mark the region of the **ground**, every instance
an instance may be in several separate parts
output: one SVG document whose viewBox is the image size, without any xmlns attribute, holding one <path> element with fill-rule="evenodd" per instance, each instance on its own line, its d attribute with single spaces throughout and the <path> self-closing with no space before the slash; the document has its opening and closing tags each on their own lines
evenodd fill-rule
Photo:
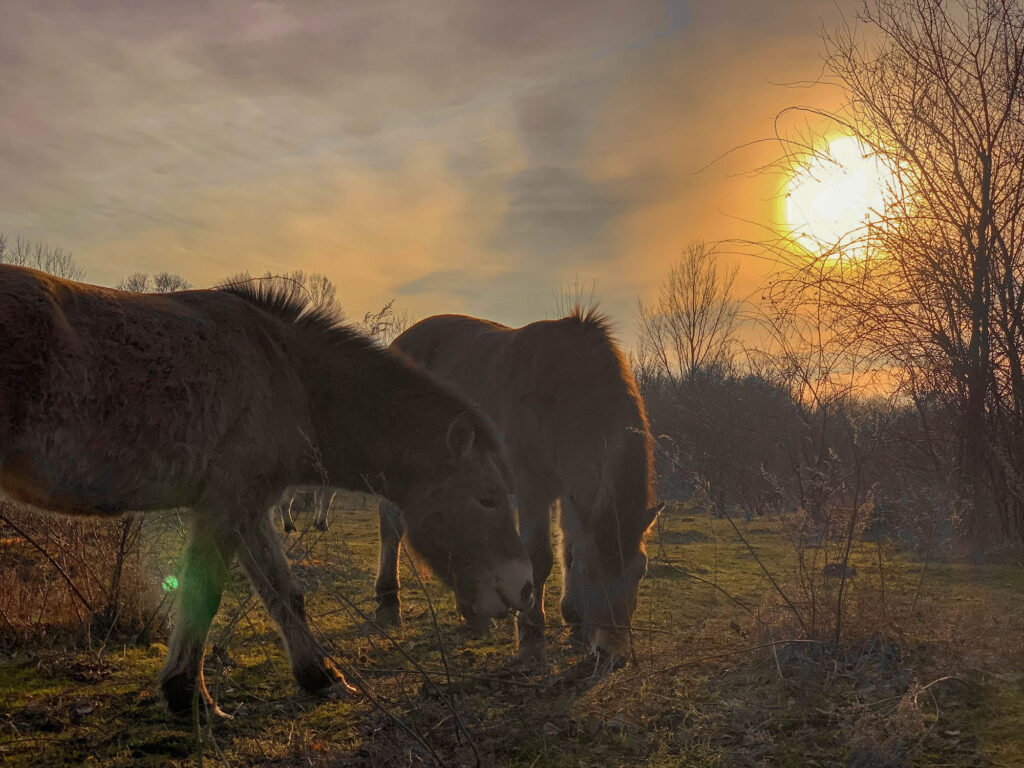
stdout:
<svg viewBox="0 0 1024 768">
<path fill-rule="evenodd" d="M 603 675 L 558 625 L 558 572 L 548 584 L 549 668 L 525 668 L 514 663 L 514 636 L 510 620 L 474 637 L 456 619 L 452 597 L 434 580 L 421 585 L 410 570 L 404 570 L 404 627 L 388 634 L 371 625 L 376 521 L 372 510 L 334 512 L 329 533 L 307 532 L 285 539 L 319 633 L 339 664 L 368 692 L 348 701 L 322 701 L 297 692 L 275 630 L 241 576 L 234 574 L 213 630 L 205 672 L 212 692 L 231 719 L 202 724 L 172 719 L 164 711 L 154 682 L 166 648 L 158 642 L 139 645 L 126 638 L 73 646 L 58 636 L 9 645 L 0 657 L 0 764 L 15 766 L 374 765 L 629 766 L 1024 766 L 1024 563 L 1011 559 L 977 566 L 932 556 L 925 560 L 890 543 L 856 542 L 851 559 L 858 572 L 845 582 L 844 629 L 835 648 L 828 618 L 814 618 L 822 627 L 800 627 L 779 593 L 801 595 L 795 563 L 828 549 L 828 541 L 794 546 L 795 520 L 781 516 L 731 524 L 676 505 L 667 511 L 649 542 L 651 561 L 635 617 L 634 657 L 625 667 Z M 805 624 L 836 600 L 839 577 L 819 583 L 815 600 L 793 600 Z M 159 625 L 150 635 L 166 637 Z"/>
</svg>

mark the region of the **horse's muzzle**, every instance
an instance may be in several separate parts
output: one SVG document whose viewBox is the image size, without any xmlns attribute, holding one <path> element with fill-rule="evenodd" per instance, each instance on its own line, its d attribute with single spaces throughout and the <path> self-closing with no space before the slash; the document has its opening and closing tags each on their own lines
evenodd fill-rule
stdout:
<svg viewBox="0 0 1024 768">
<path fill-rule="evenodd" d="M 531 609 L 534 602 L 534 589 L 532 577 L 532 567 L 528 561 L 511 560 L 500 564 L 491 571 L 491 577 L 482 579 L 480 592 L 471 605 L 466 605 L 462 611 L 466 618 L 477 617 L 499 618 L 506 615 L 510 611 L 523 611 Z"/>
</svg>

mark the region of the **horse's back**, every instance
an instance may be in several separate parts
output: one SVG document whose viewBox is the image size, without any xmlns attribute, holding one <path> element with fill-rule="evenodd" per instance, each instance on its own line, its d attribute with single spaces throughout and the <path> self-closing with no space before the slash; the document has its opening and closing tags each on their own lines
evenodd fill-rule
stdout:
<svg viewBox="0 0 1024 768">
<path fill-rule="evenodd" d="M 591 392 L 605 404 L 610 400 L 636 400 L 636 386 L 625 359 L 611 338 L 605 323 L 574 315 L 562 319 L 538 321 L 515 329 L 490 321 L 461 315 L 439 315 L 424 319 L 409 328 L 393 342 L 393 346 L 433 372 L 456 383 L 485 406 L 494 394 L 511 392 L 536 404 L 571 406 Z"/>
<path fill-rule="evenodd" d="M 429 317 L 414 324 L 395 339 L 391 345 L 430 370 L 443 369 L 459 361 L 459 351 L 471 351 L 476 355 L 489 349 L 493 354 L 514 331 L 506 326 L 489 321 L 462 315 L 448 314 Z"/>
<path fill-rule="evenodd" d="M 440 315 L 418 322 L 395 340 L 394 346 L 457 387 L 488 411 L 505 437 L 514 460 L 551 464 L 582 459 L 588 463 L 601 459 L 596 454 L 612 435 L 633 429 L 647 431 L 646 418 L 631 371 L 611 337 L 605 320 L 576 315 L 554 320 L 543 320 L 515 329 L 485 320 L 457 315 Z"/>
<path fill-rule="evenodd" d="M 218 292 L 198 291 L 161 295 L 127 293 L 66 281 L 26 269 L 0 266 L 0 329 L 5 341 L 0 374 L 0 483 L 20 499 L 45 507 L 100 511 L 189 505 L 201 491 L 226 444 L 235 441 L 229 435 L 243 424 L 265 425 L 279 402 L 299 402 L 296 392 L 275 392 L 287 377 L 275 374 L 266 328 L 255 327 L 259 316 L 240 300 Z"/>
</svg>

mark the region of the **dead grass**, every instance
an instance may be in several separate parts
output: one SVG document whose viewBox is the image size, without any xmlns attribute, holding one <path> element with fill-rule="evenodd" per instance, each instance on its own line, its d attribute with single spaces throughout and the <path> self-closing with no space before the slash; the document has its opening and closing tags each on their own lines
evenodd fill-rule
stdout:
<svg viewBox="0 0 1024 768">
<path fill-rule="evenodd" d="M 871 566 L 875 543 L 857 543 L 840 647 L 804 637 L 755 560 L 727 523 L 677 507 L 665 513 L 635 617 L 635 661 L 610 675 L 591 677 L 592 664 L 564 633 L 549 630 L 550 669 L 541 672 L 514 664 L 512 624 L 503 621 L 483 637 L 470 636 L 456 621 L 453 601 L 440 585 L 405 574 L 405 626 L 387 637 L 371 625 L 376 522 L 372 510 L 335 514 L 328 534 L 308 531 L 288 541 L 296 573 L 307 590 L 315 627 L 343 667 L 371 693 L 349 702 L 321 702 L 296 692 L 275 630 L 240 575 L 233 576 L 212 636 L 206 675 L 221 705 L 237 718 L 204 728 L 198 742 L 190 725 L 168 719 L 153 687 L 163 646 L 9 647 L 0 661 L 0 761 L 14 765 L 78 765 L 89 755 L 104 765 L 198 765 L 280 765 L 460 765 L 544 766 L 585 765 L 715 766 L 972 766 L 1024 764 L 1020 734 L 1024 721 L 1024 567 L 1008 561 L 991 567 L 932 561 L 922 582 L 921 564 L 892 549 L 885 551 L 885 606 Z M 793 521 L 775 517 L 737 526 L 784 590 L 799 586 L 799 565 L 787 532 Z M 546 599 L 549 617 L 557 617 L 557 574 Z M 175 533 L 168 531 L 164 564 L 173 564 Z M 16 561 L 9 548 L 0 548 L 0 571 Z"/>
</svg>

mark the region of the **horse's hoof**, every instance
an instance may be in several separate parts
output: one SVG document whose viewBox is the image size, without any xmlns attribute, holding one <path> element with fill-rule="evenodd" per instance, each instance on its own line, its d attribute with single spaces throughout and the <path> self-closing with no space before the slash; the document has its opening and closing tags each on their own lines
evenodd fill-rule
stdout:
<svg viewBox="0 0 1024 768">
<path fill-rule="evenodd" d="M 625 657 L 594 650 L 590 655 L 582 664 L 584 665 L 588 663 L 592 665 L 591 679 L 596 679 L 605 677 L 619 670 L 626 666 L 627 660 Z"/>
<path fill-rule="evenodd" d="M 321 532 L 326 532 L 328 529 L 328 523 L 325 521 L 315 521 L 314 525 L 315 529 Z"/>
<path fill-rule="evenodd" d="M 375 612 L 375 622 L 380 626 L 391 626 L 396 627 L 402 625 L 400 606 L 396 605 L 387 605 L 378 607 Z"/>
</svg>

